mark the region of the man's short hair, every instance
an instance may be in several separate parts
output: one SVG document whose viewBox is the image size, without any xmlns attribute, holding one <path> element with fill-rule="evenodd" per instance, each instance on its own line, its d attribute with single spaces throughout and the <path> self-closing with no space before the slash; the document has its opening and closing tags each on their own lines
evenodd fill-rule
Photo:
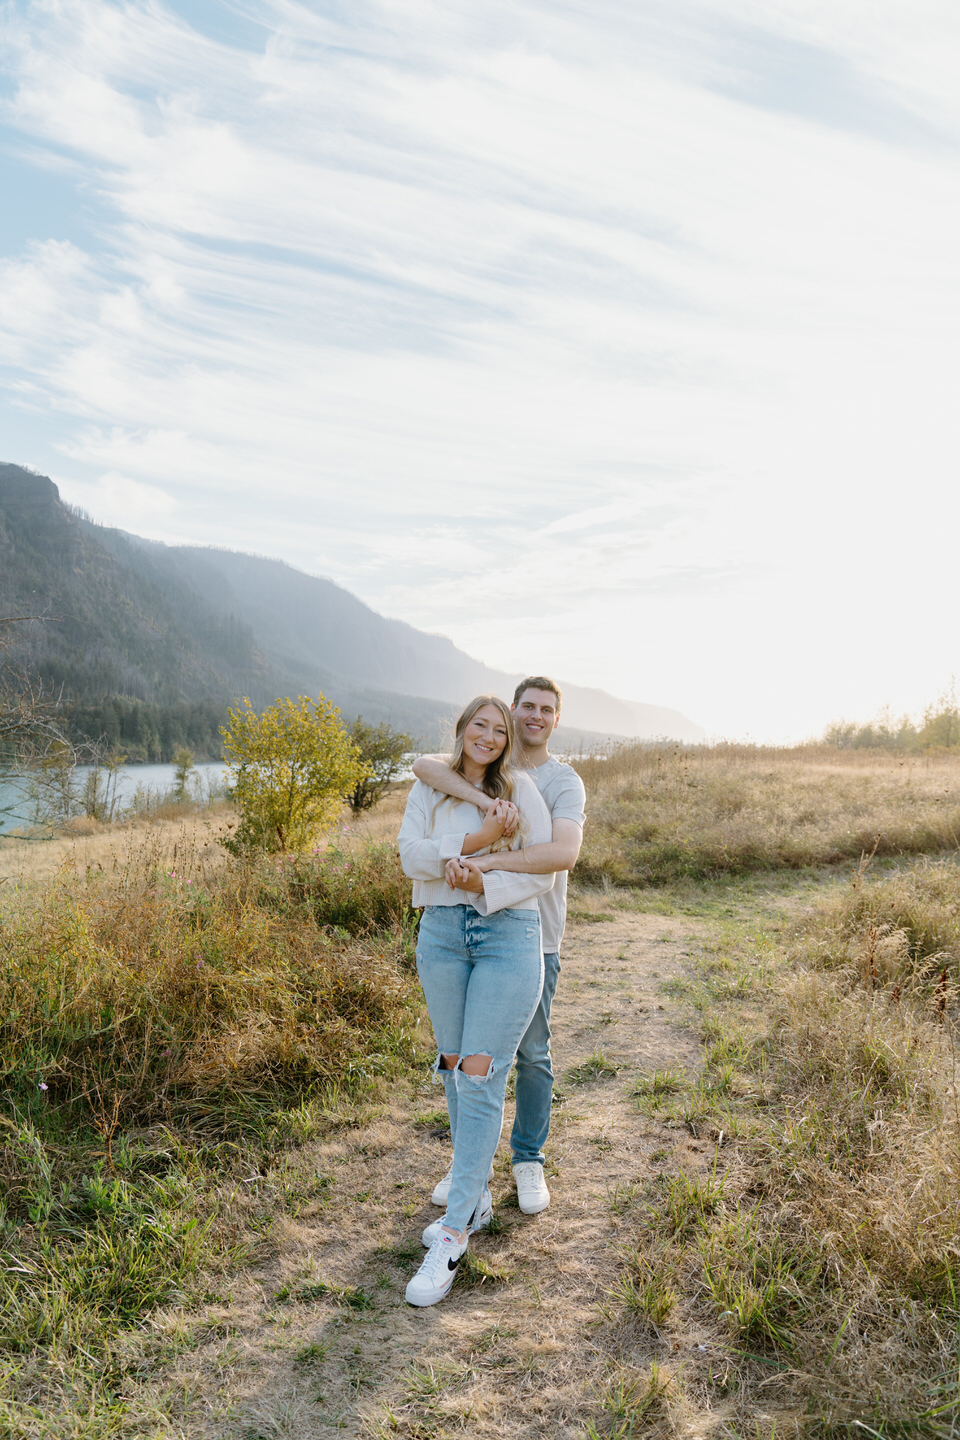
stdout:
<svg viewBox="0 0 960 1440">
<path fill-rule="evenodd" d="M 562 696 L 560 688 L 554 680 L 544 676 L 529 676 L 520 682 L 515 691 L 513 702 L 514 706 L 518 705 L 524 692 L 529 689 L 537 689 L 551 692 L 555 694 L 557 702 L 557 712 L 559 713 L 562 703 Z"/>
</svg>

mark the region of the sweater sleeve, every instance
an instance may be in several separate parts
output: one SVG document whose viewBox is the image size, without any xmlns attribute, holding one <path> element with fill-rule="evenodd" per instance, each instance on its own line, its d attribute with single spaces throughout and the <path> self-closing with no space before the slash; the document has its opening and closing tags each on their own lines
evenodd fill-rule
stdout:
<svg viewBox="0 0 960 1440">
<path fill-rule="evenodd" d="M 554 874 L 538 875 L 495 870 L 483 874 L 483 894 L 472 896 L 474 905 L 480 914 L 493 914 L 500 910 L 520 905 L 525 901 L 532 902 L 553 888 Z M 550 814 L 534 782 L 522 775 L 518 787 L 517 802 L 527 826 L 526 844 L 531 845 L 549 842 L 553 836 Z"/>
<path fill-rule="evenodd" d="M 431 808 L 437 794 L 418 781 L 410 791 L 398 839 L 398 844 L 402 868 L 410 879 L 422 881 L 443 879 L 446 860 L 460 855 L 466 832 L 454 833 L 434 837 L 429 834 L 432 821 Z"/>
</svg>

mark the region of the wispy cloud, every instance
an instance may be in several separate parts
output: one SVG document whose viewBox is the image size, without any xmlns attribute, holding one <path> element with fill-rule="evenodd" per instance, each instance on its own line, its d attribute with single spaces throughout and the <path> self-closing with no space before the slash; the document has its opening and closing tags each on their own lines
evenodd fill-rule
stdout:
<svg viewBox="0 0 960 1440">
<path fill-rule="evenodd" d="M 860 7 L 809 0 L 702 0 L 645 6 L 518 1 L 452 6 L 420 0 L 323 7 L 253 0 L 245 8 L 168 6 L 156 1 L 44 0 L 5 8 L 0 33 L 10 86 L 2 105 L 5 150 L 83 198 L 83 222 L 67 238 L 39 233 L 0 260 L 0 323 L 7 402 L 56 450 L 47 462 L 66 494 L 107 520 L 166 538 L 237 545 L 325 572 L 382 609 L 449 635 L 496 664 L 544 663 L 576 679 L 683 707 L 715 729 L 795 732 L 839 710 L 920 699 L 944 677 L 938 642 L 922 638 L 892 663 L 888 640 L 861 631 L 853 664 L 836 616 L 889 584 L 929 598 L 928 542 L 913 515 L 937 506 L 936 555 L 957 519 L 955 430 L 957 187 L 959 21 L 933 0 L 904 9 L 881 0 L 864 26 Z"/>
</svg>

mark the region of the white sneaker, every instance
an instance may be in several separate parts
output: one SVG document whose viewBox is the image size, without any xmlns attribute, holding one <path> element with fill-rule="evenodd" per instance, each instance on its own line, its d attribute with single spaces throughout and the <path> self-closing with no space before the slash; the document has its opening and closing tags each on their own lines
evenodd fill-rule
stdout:
<svg viewBox="0 0 960 1440">
<path fill-rule="evenodd" d="M 543 1166 L 538 1162 L 523 1162 L 513 1165 L 512 1170 L 516 1181 L 519 1207 L 524 1214 L 538 1214 L 550 1205 L 550 1194 L 545 1181 Z"/>
<path fill-rule="evenodd" d="M 444 1230 L 429 1250 L 420 1268 L 407 1285 L 405 1295 L 408 1303 L 421 1307 L 431 1306 L 445 1297 L 451 1289 L 459 1263 L 467 1248 L 468 1240 L 458 1241 L 450 1231 Z"/>
<path fill-rule="evenodd" d="M 490 1224 L 493 1216 L 492 1198 L 489 1189 L 485 1187 L 474 1213 L 467 1226 L 467 1236 Z M 426 1226 L 422 1234 L 423 1245 L 429 1247 L 439 1238 L 446 1216 Z"/>
<path fill-rule="evenodd" d="M 453 1163 L 452 1160 L 449 1169 L 433 1190 L 431 1197 L 431 1201 L 435 1206 L 446 1207 L 453 1173 Z M 494 1167 L 492 1162 L 487 1176 L 488 1182 L 494 1178 Z"/>
</svg>

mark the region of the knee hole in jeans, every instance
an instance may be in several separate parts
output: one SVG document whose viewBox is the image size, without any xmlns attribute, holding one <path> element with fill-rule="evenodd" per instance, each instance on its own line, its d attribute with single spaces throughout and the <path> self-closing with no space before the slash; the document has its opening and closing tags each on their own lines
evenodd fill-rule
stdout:
<svg viewBox="0 0 960 1440">
<path fill-rule="evenodd" d="M 492 1056 L 484 1054 L 476 1054 L 463 1057 L 460 1062 L 460 1068 L 465 1075 L 470 1075 L 477 1078 L 487 1077 L 492 1071 Z"/>
</svg>

